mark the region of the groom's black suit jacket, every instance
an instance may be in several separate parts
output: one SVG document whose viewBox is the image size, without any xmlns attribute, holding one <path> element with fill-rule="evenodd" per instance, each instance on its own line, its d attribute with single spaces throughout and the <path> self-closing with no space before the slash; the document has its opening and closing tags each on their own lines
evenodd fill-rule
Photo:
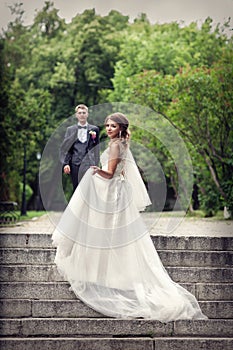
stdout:
<svg viewBox="0 0 233 350">
<path fill-rule="evenodd" d="M 70 126 L 66 129 L 65 137 L 60 149 L 60 159 L 62 163 L 64 168 L 65 165 L 69 165 L 76 164 L 77 155 L 76 152 L 78 152 L 78 124 Z M 99 128 L 96 126 L 87 123 L 87 136 L 86 153 L 83 161 L 87 167 L 94 165 L 99 165 Z M 96 133 L 96 137 L 94 139 L 90 133 L 90 131 L 94 131 Z"/>
</svg>

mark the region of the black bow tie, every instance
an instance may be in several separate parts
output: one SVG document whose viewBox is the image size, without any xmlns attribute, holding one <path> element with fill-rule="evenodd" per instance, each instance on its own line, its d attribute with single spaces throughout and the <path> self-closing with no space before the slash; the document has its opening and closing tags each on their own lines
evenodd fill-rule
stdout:
<svg viewBox="0 0 233 350">
<path fill-rule="evenodd" d="M 84 126 L 78 125 L 78 129 L 87 129 L 87 126 Z"/>
</svg>

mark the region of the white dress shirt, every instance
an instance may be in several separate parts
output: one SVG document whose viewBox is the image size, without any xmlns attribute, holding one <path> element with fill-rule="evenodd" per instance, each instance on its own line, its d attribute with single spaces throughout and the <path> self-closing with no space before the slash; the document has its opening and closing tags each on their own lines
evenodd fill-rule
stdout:
<svg viewBox="0 0 233 350">
<path fill-rule="evenodd" d="M 85 143 L 87 141 L 87 123 L 84 125 L 80 125 L 82 124 L 78 123 L 78 126 L 84 127 L 85 126 L 86 128 L 78 128 L 78 139 L 81 141 L 79 142 Z"/>
</svg>

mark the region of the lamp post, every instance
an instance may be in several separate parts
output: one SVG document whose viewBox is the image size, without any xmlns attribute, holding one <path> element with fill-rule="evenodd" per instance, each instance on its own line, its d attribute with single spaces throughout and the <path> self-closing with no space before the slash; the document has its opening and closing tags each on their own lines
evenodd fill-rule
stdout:
<svg viewBox="0 0 233 350">
<path fill-rule="evenodd" d="M 23 160 L 24 158 L 23 165 L 23 185 L 22 200 L 21 211 L 21 215 L 27 215 L 27 210 L 26 212 L 27 207 L 26 198 L 26 172 L 27 168 L 26 153 L 26 143 L 24 143 L 24 155 Z"/>
<path fill-rule="evenodd" d="M 39 164 L 38 166 L 37 181 L 36 196 L 36 210 L 38 211 L 40 208 L 40 197 L 39 182 Z M 36 155 L 36 156 L 38 163 L 40 162 L 41 158 L 41 153 L 38 151 Z"/>
</svg>

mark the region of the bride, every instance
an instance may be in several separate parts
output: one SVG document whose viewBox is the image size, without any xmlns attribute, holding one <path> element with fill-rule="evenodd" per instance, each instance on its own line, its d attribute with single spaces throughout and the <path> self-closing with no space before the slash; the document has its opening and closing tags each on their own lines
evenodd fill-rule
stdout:
<svg viewBox="0 0 233 350">
<path fill-rule="evenodd" d="M 52 235 L 53 245 L 57 247 L 55 262 L 59 271 L 70 284 L 73 291 L 82 301 L 97 311 L 107 316 L 121 318 L 145 318 L 158 320 L 162 322 L 185 319 L 208 319 L 203 314 L 195 297 L 189 292 L 171 279 L 163 266 L 140 214 L 142 210 L 151 203 L 133 157 L 129 149 L 129 122 L 123 114 L 117 112 L 107 117 L 105 121 L 106 131 L 110 139 L 109 146 L 101 156 L 102 169 L 93 165 L 86 173 L 73 195 L 58 224 Z"/>
</svg>

